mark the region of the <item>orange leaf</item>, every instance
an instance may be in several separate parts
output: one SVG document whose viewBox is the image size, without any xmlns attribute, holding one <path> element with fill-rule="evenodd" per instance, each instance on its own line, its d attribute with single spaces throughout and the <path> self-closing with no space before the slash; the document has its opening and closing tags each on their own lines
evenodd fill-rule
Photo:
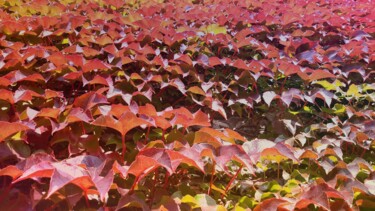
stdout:
<svg viewBox="0 0 375 211">
<path fill-rule="evenodd" d="M 136 157 L 136 159 L 130 166 L 128 172 L 128 173 L 132 174 L 137 177 L 140 177 L 141 175 L 145 175 L 160 166 L 160 165 L 157 161 L 152 158 L 146 156 L 140 155 Z"/>
<path fill-rule="evenodd" d="M 4 175 L 12 177 L 13 181 L 16 177 L 17 178 L 22 175 L 23 171 L 22 171 L 16 167 L 12 165 L 10 166 L 8 166 L 0 170 L 0 176 L 6 176 Z"/>
<path fill-rule="evenodd" d="M 1 130 L 0 137 L 0 142 L 4 141 L 5 139 L 11 135 L 12 135 L 18 132 L 23 131 L 30 129 L 30 128 L 25 125 L 24 125 L 20 123 L 14 122 L 12 123 L 8 122 L 0 121 L 0 126 Z"/>
</svg>

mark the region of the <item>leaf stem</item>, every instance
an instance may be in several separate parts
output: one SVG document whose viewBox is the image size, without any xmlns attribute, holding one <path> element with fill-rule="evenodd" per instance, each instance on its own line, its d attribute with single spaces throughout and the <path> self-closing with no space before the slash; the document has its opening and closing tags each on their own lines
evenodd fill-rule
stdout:
<svg viewBox="0 0 375 211">
<path fill-rule="evenodd" d="M 154 200 L 155 190 L 157 183 L 157 182 L 159 175 L 159 169 L 158 167 L 155 171 L 155 177 L 153 181 L 153 186 L 150 193 L 150 198 L 149 207 L 152 208 L 153 200 Z"/>
<path fill-rule="evenodd" d="M 164 187 L 162 188 L 166 189 L 168 184 L 169 174 L 170 173 L 166 172 L 164 184 Z"/>
<path fill-rule="evenodd" d="M 363 148 L 363 150 L 360 156 L 362 158 L 363 158 L 366 152 L 366 148 Z"/>
<path fill-rule="evenodd" d="M 208 191 L 208 193 L 206 194 L 210 195 L 211 189 L 212 191 L 213 179 L 215 171 L 215 161 L 213 161 L 213 165 L 211 175 L 210 183 Z"/>
<path fill-rule="evenodd" d="M 83 122 L 81 120 L 81 125 L 83 134 L 86 134 L 86 132 Z"/>
<path fill-rule="evenodd" d="M 129 193 L 132 193 L 134 191 L 135 187 L 139 180 L 139 176 L 137 176 L 134 181 L 134 182 L 129 191 Z"/>
<path fill-rule="evenodd" d="M 9 193 L 13 186 L 12 182 L 11 184 L 10 184 L 6 187 L 4 191 L 0 197 L 0 204 L 2 204 L 4 199 L 6 199 Z"/>
<path fill-rule="evenodd" d="M 145 137 L 146 142 L 149 141 L 150 128 L 152 127 L 148 126 L 147 131 Z"/>
<path fill-rule="evenodd" d="M 87 195 L 87 191 L 85 191 L 84 194 L 85 201 L 87 208 L 91 209 L 90 208 L 90 205 L 89 200 Z"/>
<path fill-rule="evenodd" d="M 121 155 L 123 156 L 121 156 L 124 162 L 125 158 L 126 148 L 125 139 L 125 135 L 123 135 L 121 136 L 122 140 L 122 154 Z"/>
<path fill-rule="evenodd" d="M 162 140 L 165 144 L 165 130 L 163 128 L 162 133 Z"/>
<path fill-rule="evenodd" d="M 235 174 L 234 176 L 233 174 L 233 176 L 227 185 L 225 189 L 225 194 L 227 193 L 230 187 L 238 175 L 241 170 L 242 170 L 243 166 L 242 164 Z M 222 199 L 224 195 L 222 193 Z"/>
</svg>

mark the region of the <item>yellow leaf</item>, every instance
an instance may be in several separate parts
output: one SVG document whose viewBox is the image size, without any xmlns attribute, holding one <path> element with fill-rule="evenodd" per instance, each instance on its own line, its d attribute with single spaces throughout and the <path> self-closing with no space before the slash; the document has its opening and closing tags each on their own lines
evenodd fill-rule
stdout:
<svg viewBox="0 0 375 211">
<path fill-rule="evenodd" d="M 22 131 L 18 132 L 17 133 L 10 138 L 13 140 L 22 140 Z"/>
<path fill-rule="evenodd" d="M 332 83 L 331 83 L 326 80 L 322 80 L 314 82 L 314 84 L 318 84 L 322 86 L 325 89 L 329 91 L 334 90 L 338 90 L 339 87 L 343 87 L 344 85 L 341 81 L 337 80 Z"/>
<path fill-rule="evenodd" d="M 186 195 L 181 199 L 181 203 L 186 203 L 193 207 L 193 208 L 198 207 L 200 206 L 197 206 L 197 203 L 194 197 L 190 195 Z"/>
<path fill-rule="evenodd" d="M 222 205 L 218 205 L 216 209 L 218 211 L 227 211 L 227 209 Z"/>
<path fill-rule="evenodd" d="M 359 92 L 359 90 L 357 86 L 353 84 L 351 85 L 350 86 L 346 94 L 349 96 L 357 97 L 361 97 L 362 96 Z"/>
<path fill-rule="evenodd" d="M 212 24 L 205 27 L 202 27 L 201 30 L 205 31 L 207 33 L 219 34 L 222 33 L 222 34 L 226 34 L 227 32 L 226 28 L 218 25 L 219 24 Z"/>
<path fill-rule="evenodd" d="M 69 44 L 69 38 L 65 38 L 62 40 L 62 44 Z"/>
<path fill-rule="evenodd" d="M 212 183 L 211 189 L 216 191 L 220 193 L 221 194 L 226 196 L 227 195 L 225 191 L 226 190 L 221 189 L 213 184 Z"/>
<path fill-rule="evenodd" d="M 335 114 L 341 114 L 345 112 L 346 111 L 346 107 L 344 105 L 340 104 L 335 104 L 335 105 L 333 109 Z"/>
</svg>

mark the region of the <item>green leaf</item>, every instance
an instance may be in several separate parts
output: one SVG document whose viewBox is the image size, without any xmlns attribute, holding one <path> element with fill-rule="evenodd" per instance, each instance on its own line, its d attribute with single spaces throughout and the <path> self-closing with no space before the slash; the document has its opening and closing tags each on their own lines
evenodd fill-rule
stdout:
<svg viewBox="0 0 375 211">
<path fill-rule="evenodd" d="M 313 111 L 310 107 L 306 106 L 304 106 L 303 109 L 305 112 L 310 113 L 311 113 L 312 115 Z"/>
<path fill-rule="evenodd" d="M 277 192 L 281 190 L 282 188 L 276 181 L 272 181 L 270 184 L 270 188 L 269 191 L 272 192 Z"/>
<path fill-rule="evenodd" d="M 258 203 L 256 202 L 254 198 L 249 198 L 248 196 L 244 196 L 241 198 L 240 199 L 238 203 L 238 206 L 237 205 L 235 209 L 236 211 L 237 209 L 237 207 L 240 208 L 238 210 L 240 210 L 244 208 L 254 208 Z"/>
<path fill-rule="evenodd" d="M 345 113 L 346 109 L 346 107 L 344 105 L 340 104 L 335 104 L 333 109 L 333 113 L 338 114 L 340 114 Z"/>
</svg>

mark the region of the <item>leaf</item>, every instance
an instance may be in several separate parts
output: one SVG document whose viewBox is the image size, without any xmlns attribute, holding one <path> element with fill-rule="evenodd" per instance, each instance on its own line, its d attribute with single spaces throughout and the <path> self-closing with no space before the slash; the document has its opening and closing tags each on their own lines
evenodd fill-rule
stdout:
<svg viewBox="0 0 375 211">
<path fill-rule="evenodd" d="M 329 91 L 336 90 L 337 92 L 340 87 L 344 87 L 345 86 L 340 80 L 336 80 L 332 83 L 331 83 L 326 80 L 322 80 L 318 81 L 312 83 L 314 84 L 318 84 L 320 85 L 325 89 Z"/>
<path fill-rule="evenodd" d="M 367 179 L 368 180 L 365 180 L 364 184 L 368 189 L 371 194 L 375 195 L 375 180 L 371 180 Z"/>
<path fill-rule="evenodd" d="M 212 25 L 205 26 L 200 29 L 204 31 L 207 33 L 211 33 L 216 35 L 217 34 L 226 34 L 227 32 L 226 28 L 221 26 L 217 24 L 210 24 Z"/>
<path fill-rule="evenodd" d="M 195 134 L 193 143 L 197 144 L 200 143 L 206 143 L 211 145 L 215 147 L 216 148 L 221 146 L 222 145 L 220 141 L 215 138 L 208 133 L 200 131 L 196 131 Z"/>
<path fill-rule="evenodd" d="M 8 166 L 4 168 L 0 169 L 0 176 L 8 176 L 12 177 L 13 180 L 19 177 L 23 174 L 23 171 L 22 171 L 15 166 L 11 165 L 9 166 Z"/>
<path fill-rule="evenodd" d="M 76 98 L 75 99 L 73 104 L 75 107 L 79 107 L 86 111 L 99 104 L 108 104 L 107 98 L 103 95 L 97 93 L 93 91 L 84 94 Z"/>
<path fill-rule="evenodd" d="M 271 199 L 267 199 L 262 202 L 254 208 L 254 211 L 266 211 L 283 210 L 287 210 L 287 209 L 282 207 L 290 203 L 287 201 L 283 199 L 269 198 Z"/>
<path fill-rule="evenodd" d="M 279 97 L 274 91 L 268 91 L 263 93 L 263 98 L 267 105 L 270 106 L 271 102 L 276 98 L 280 98 Z"/>
<path fill-rule="evenodd" d="M 1 130 L 0 137 L 0 142 L 4 141 L 6 138 L 16 133 L 23 131 L 25 131 L 31 129 L 27 126 L 23 124 L 15 122 L 9 123 L 11 122 L 8 122 L 0 121 L 0 127 L 2 131 Z"/>
<path fill-rule="evenodd" d="M 106 64 L 98 59 L 92 59 L 94 60 L 90 60 L 83 65 L 83 72 L 85 73 L 90 72 L 94 70 L 107 70 L 109 69 L 109 65 Z"/>
<path fill-rule="evenodd" d="M 185 203 L 190 205 L 192 209 L 199 208 L 200 208 L 203 210 L 215 210 L 215 209 L 217 205 L 214 199 L 209 196 L 210 195 L 204 194 L 197 194 L 196 196 L 186 195 L 181 199 L 181 203 Z"/>
<path fill-rule="evenodd" d="M 241 135 L 237 132 L 228 128 L 225 128 L 224 130 L 224 134 L 228 137 L 230 137 L 240 141 L 245 142 L 247 141 L 245 137 Z"/>
<path fill-rule="evenodd" d="M 257 163 L 259 160 L 261 152 L 265 149 L 274 147 L 276 144 L 273 142 L 268 140 L 262 139 L 256 139 L 251 141 L 243 143 L 242 147 L 247 154 L 249 155 L 252 160 L 253 163 Z"/>
<path fill-rule="evenodd" d="M 95 167 L 89 168 L 89 172 L 91 179 L 99 193 L 101 201 L 104 202 L 107 194 L 110 189 L 114 179 L 114 173 L 112 169 L 106 172 L 104 168 L 106 167 L 107 162 L 102 162 L 102 163 L 99 167 Z"/>
<path fill-rule="evenodd" d="M 328 91 L 324 89 L 317 89 L 313 91 L 310 96 L 305 95 L 305 100 L 309 102 L 315 104 L 315 99 L 318 98 L 322 99 L 323 100 L 327 103 L 328 106 L 330 106 L 333 99 L 337 99 L 337 98 L 334 93 Z"/>
<path fill-rule="evenodd" d="M 38 163 L 37 163 L 24 170 L 23 174 L 16 180 L 12 183 L 16 183 L 23 180 L 38 177 L 45 177 L 50 178 L 52 175 L 54 170 L 54 166 L 50 163 L 52 162 L 44 161 L 43 161 Z"/>
<path fill-rule="evenodd" d="M 139 155 L 136 159 L 130 166 L 127 173 L 132 174 L 137 177 L 135 178 L 141 178 L 139 177 L 144 176 L 151 172 L 160 166 L 160 164 L 154 159 L 143 155 Z"/>
<path fill-rule="evenodd" d="M 316 70 L 314 70 L 314 72 L 310 75 L 309 76 L 310 81 L 321 80 L 319 79 L 330 78 L 335 78 L 337 77 L 333 74 L 327 71 L 320 69 Z"/>
<path fill-rule="evenodd" d="M 66 64 L 66 59 L 64 55 L 60 52 L 56 52 L 54 53 L 46 59 L 49 59 L 54 65 L 58 67 L 63 65 Z"/>
<path fill-rule="evenodd" d="M 191 93 L 200 95 L 205 96 L 206 94 L 202 89 L 197 86 L 192 86 L 194 87 L 190 87 L 187 91 L 191 92 Z"/>
<path fill-rule="evenodd" d="M 116 210 L 120 210 L 120 209 L 125 207 L 126 208 L 133 209 L 133 210 L 138 208 L 139 209 L 148 211 L 149 210 L 150 210 L 144 199 L 136 194 L 131 194 L 127 193 L 122 195 L 117 205 Z"/>
<path fill-rule="evenodd" d="M 292 88 L 288 90 L 283 92 L 280 98 L 287 106 L 290 106 L 290 104 L 293 100 L 294 99 L 298 99 L 303 100 L 303 97 L 301 91 L 297 89 L 293 88 Z"/>
<path fill-rule="evenodd" d="M 261 153 L 261 157 L 265 160 L 273 161 L 277 163 L 281 163 L 283 161 L 288 159 L 288 158 L 277 150 L 278 149 L 272 148 L 266 148 L 268 149 L 264 149 Z"/>
<path fill-rule="evenodd" d="M 358 87 L 354 84 L 351 84 L 349 87 L 349 88 L 346 94 L 349 96 L 351 96 L 357 98 L 361 97 L 362 96 L 359 92 L 359 91 Z"/>
<path fill-rule="evenodd" d="M 126 151 L 125 137 L 128 132 L 132 129 L 136 127 L 138 127 L 142 125 L 148 125 L 149 123 L 143 119 L 139 118 L 133 113 L 129 111 L 127 111 L 117 120 L 112 117 L 112 115 L 103 115 L 93 121 L 91 124 L 94 125 L 111 128 L 117 131 L 121 134 L 122 150 L 122 156 L 124 156 Z"/>
<path fill-rule="evenodd" d="M 138 118 L 134 113 L 127 111 L 119 118 L 119 120 L 114 119 L 111 115 L 103 115 L 96 119 L 92 122 L 92 125 L 94 125 L 111 128 L 119 132 L 123 137 L 125 136 L 127 132 L 136 127 L 138 127 L 144 124 L 148 124 L 145 120 Z"/>
<path fill-rule="evenodd" d="M 286 119 L 282 119 L 282 120 L 286 127 L 291 133 L 294 136 L 296 134 L 297 126 L 300 126 L 298 127 L 303 126 L 297 122 L 296 122 L 292 120 Z"/>
<path fill-rule="evenodd" d="M 53 164 L 54 168 L 53 174 L 52 174 L 50 182 L 49 190 L 46 197 L 48 198 L 57 191 L 66 185 L 73 182 L 78 185 L 82 188 L 82 187 L 86 188 L 90 186 L 94 186 L 94 185 L 90 180 L 88 185 L 84 179 L 88 179 L 89 175 L 87 171 L 80 167 L 71 165 L 62 162 L 60 163 L 55 163 Z"/>
<path fill-rule="evenodd" d="M 226 119 L 227 119 L 227 115 L 224 108 L 223 107 L 222 103 L 221 102 L 217 100 L 213 100 L 211 105 L 211 109 L 218 112 L 220 114 Z"/>
<path fill-rule="evenodd" d="M 170 118 L 170 115 L 175 115 L 173 119 L 170 121 L 172 125 L 178 125 L 176 124 L 183 125 L 184 127 L 197 126 L 211 126 L 208 116 L 205 114 L 200 110 L 199 109 L 196 113 L 192 114 L 187 109 L 183 108 L 178 108 L 180 109 L 175 109 L 171 111 L 168 111 L 163 114 L 164 117 L 169 118 Z"/>
<path fill-rule="evenodd" d="M 233 160 L 238 162 L 248 169 L 251 174 L 255 174 L 254 173 L 253 163 L 249 156 L 240 146 L 236 145 L 228 145 L 226 146 L 222 146 L 219 148 L 219 152 L 217 158 L 216 156 L 216 161 L 219 166 L 223 169 L 227 171 L 227 169 L 226 165 L 229 161 Z"/>
<path fill-rule="evenodd" d="M 305 193 L 304 192 L 297 203 L 296 202 L 295 208 L 300 209 L 305 209 L 310 204 L 315 204 L 327 210 L 330 210 L 330 206 L 329 199 L 331 197 L 342 199 L 344 199 L 344 197 L 336 190 L 330 187 L 325 183 L 324 182 L 322 183 L 310 186 L 310 188 Z"/>
</svg>

